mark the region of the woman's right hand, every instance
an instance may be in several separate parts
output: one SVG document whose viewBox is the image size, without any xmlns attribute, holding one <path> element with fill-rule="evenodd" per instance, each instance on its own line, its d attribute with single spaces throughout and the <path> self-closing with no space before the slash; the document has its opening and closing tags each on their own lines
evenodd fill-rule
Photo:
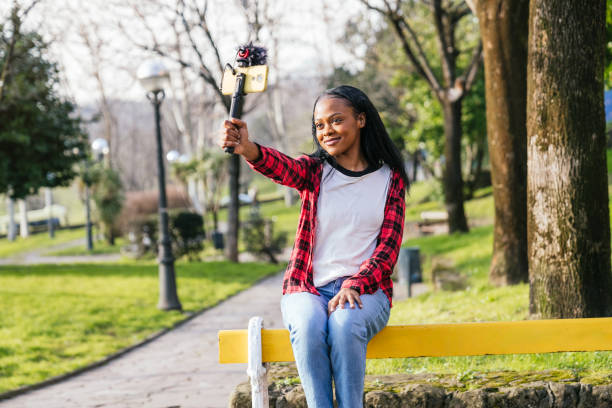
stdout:
<svg viewBox="0 0 612 408">
<path fill-rule="evenodd" d="M 225 120 L 223 124 L 221 136 L 218 143 L 221 148 L 233 147 L 235 154 L 243 155 L 248 160 L 254 161 L 259 155 L 259 150 L 255 144 L 249 140 L 248 128 L 246 122 L 236 118 L 232 118 L 228 120 Z"/>
</svg>

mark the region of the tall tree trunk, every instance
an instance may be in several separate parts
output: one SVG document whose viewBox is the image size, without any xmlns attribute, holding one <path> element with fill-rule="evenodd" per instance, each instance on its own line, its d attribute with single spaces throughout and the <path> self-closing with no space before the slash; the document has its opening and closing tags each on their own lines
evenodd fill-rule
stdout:
<svg viewBox="0 0 612 408">
<path fill-rule="evenodd" d="M 29 235 L 29 228 L 27 212 L 27 208 L 26 199 L 20 199 L 19 201 L 20 215 L 20 234 L 21 238 L 27 238 Z"/>
<path fill-rule="evenodd" d="M 522 0 L 511 2 L 500 0 L 479 1 L 477 11 L 484 50 L 485 83 L 487 130 L 495 211 L 493 250 L 492 260 L 489 273 L 489 282 L 496 286 L 510 285 L 528 281 L 527 240 L 527 192 L 526 109 L 527 43 L 529 0 Z"/>
<path fill-rule="evenodd" d="M 441 101 L 444 115 L 445 147 L 445 163 L 443 173 L 443 185 L 445 193 L 445 204 L 448 214 L 449 233 L 460 232 L 468 232 L 468 227 L 464 209 L 463 186 L 461 163 L 461 138 L 462 134 L 461 121 L 461 112 L 462 106 L 461 99 L 453 102 L 446 100 Z"/>
<path fill-rule="evenodd" d="M 610 234 L 603 99 L 603 80 L 605 33 L 605 0 L 594 0 L 577 2 L 572 0 L 532 0 L 530 4 L 527 125 L 528 135 L 528 245 L 530 280 L 530 312 L 534 318 L 570 318 L 612 316 L 612 279 L 610 260 Z"/>
</svg>

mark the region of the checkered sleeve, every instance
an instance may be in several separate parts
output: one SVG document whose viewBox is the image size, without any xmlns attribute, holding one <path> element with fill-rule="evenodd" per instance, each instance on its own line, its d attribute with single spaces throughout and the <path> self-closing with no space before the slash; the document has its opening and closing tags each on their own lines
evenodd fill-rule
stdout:
<svg viewBox="0 0 612 408">
<path fill-rule="evenodd" d="M 342 287 L 354 289 L 361 294 L 372 294 L 379 288 L 386 292 L 390 292 L 392 285 L 390 277 L 397 260 L 402 240 L 405 212 L 405 189 L 403 181 L 398 172 L 394 171 L 388 198 L 385 207 L 385 214 L 377 244 L 372 256 L 362 263 L 358 272 L 344 281 Z"/>
<path fill-rule="evenodd" d="M 296 159 L 290 157 L 279 151 L 269 147 L 262 146 L 256 143 L 260 151 L 260 155 L 256 160 L 252 161 L 246 160 L 247 164 L 254 170 L 273 180 L 276 183 L 291 187 L 301 191 L 307 188 L 312 188 L 312 167 L 316 160 L 306 155 L 301 156 Z"/>
</svg>

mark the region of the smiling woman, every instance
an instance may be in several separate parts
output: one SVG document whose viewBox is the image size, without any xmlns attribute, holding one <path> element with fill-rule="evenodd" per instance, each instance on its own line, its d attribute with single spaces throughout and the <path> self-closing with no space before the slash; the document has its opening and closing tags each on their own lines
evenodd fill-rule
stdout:
<svg viewBox="0 0 612 408">
<path fill-rule="evenodd" d="M 405 195 L 408 183 L 401 155 L 391 141 L 379 115 L 367 96 L 355 87 L 341 86 L 327 91 L 317 98 L 313 107 L 312 134 L 317 150 L 312 154 L 293 159 L 274 149 L 250 141 L 246 123 L 235 118 L 224 123 L 219 143 L 222 148 L 234 147 L 234 152 L 244 157 L 250 167 L 278 183 L 297 189 L 303 198 L 295 245 L 285 274 L 281 307 L 284 325 L 288 328 L 299 373 L 309 407 L 333 408 L 332 378 L 339 408 L 362 407 L 367 343 L 370 339 L 387 324 L 391 305 L 392 291 L 391 273 L 397 260 L 404 225 Z"/>
</svg>

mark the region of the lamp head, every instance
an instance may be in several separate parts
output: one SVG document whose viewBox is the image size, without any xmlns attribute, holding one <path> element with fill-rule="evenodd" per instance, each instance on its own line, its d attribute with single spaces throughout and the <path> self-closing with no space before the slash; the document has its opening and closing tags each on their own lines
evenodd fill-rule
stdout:
<svg viewBox="0 0 612 408">
<path fill-rule="evenodd" d="M 91 143 L 92 150 L 95 156 L 98 157 L 109 154 L 109 145 L 106 139 L 101 138 L 97 138 Z"/>
<path fill-rule="evenodd" d="M 144 62 L 138 69 L 137 76 L 143 88 L 148 92 L 156 92 L 163 91 L 168 84 L 170 79 L 169 71 L 161 60 L 150 60 Z"/>
<path fill-rule="evenodd" d="M 166 158 L 169 163 L 173 163 L 180 159 L 180 154 L 179 152 L 175 150 L 171 150 L 166 154 Z"/>
</svg>

